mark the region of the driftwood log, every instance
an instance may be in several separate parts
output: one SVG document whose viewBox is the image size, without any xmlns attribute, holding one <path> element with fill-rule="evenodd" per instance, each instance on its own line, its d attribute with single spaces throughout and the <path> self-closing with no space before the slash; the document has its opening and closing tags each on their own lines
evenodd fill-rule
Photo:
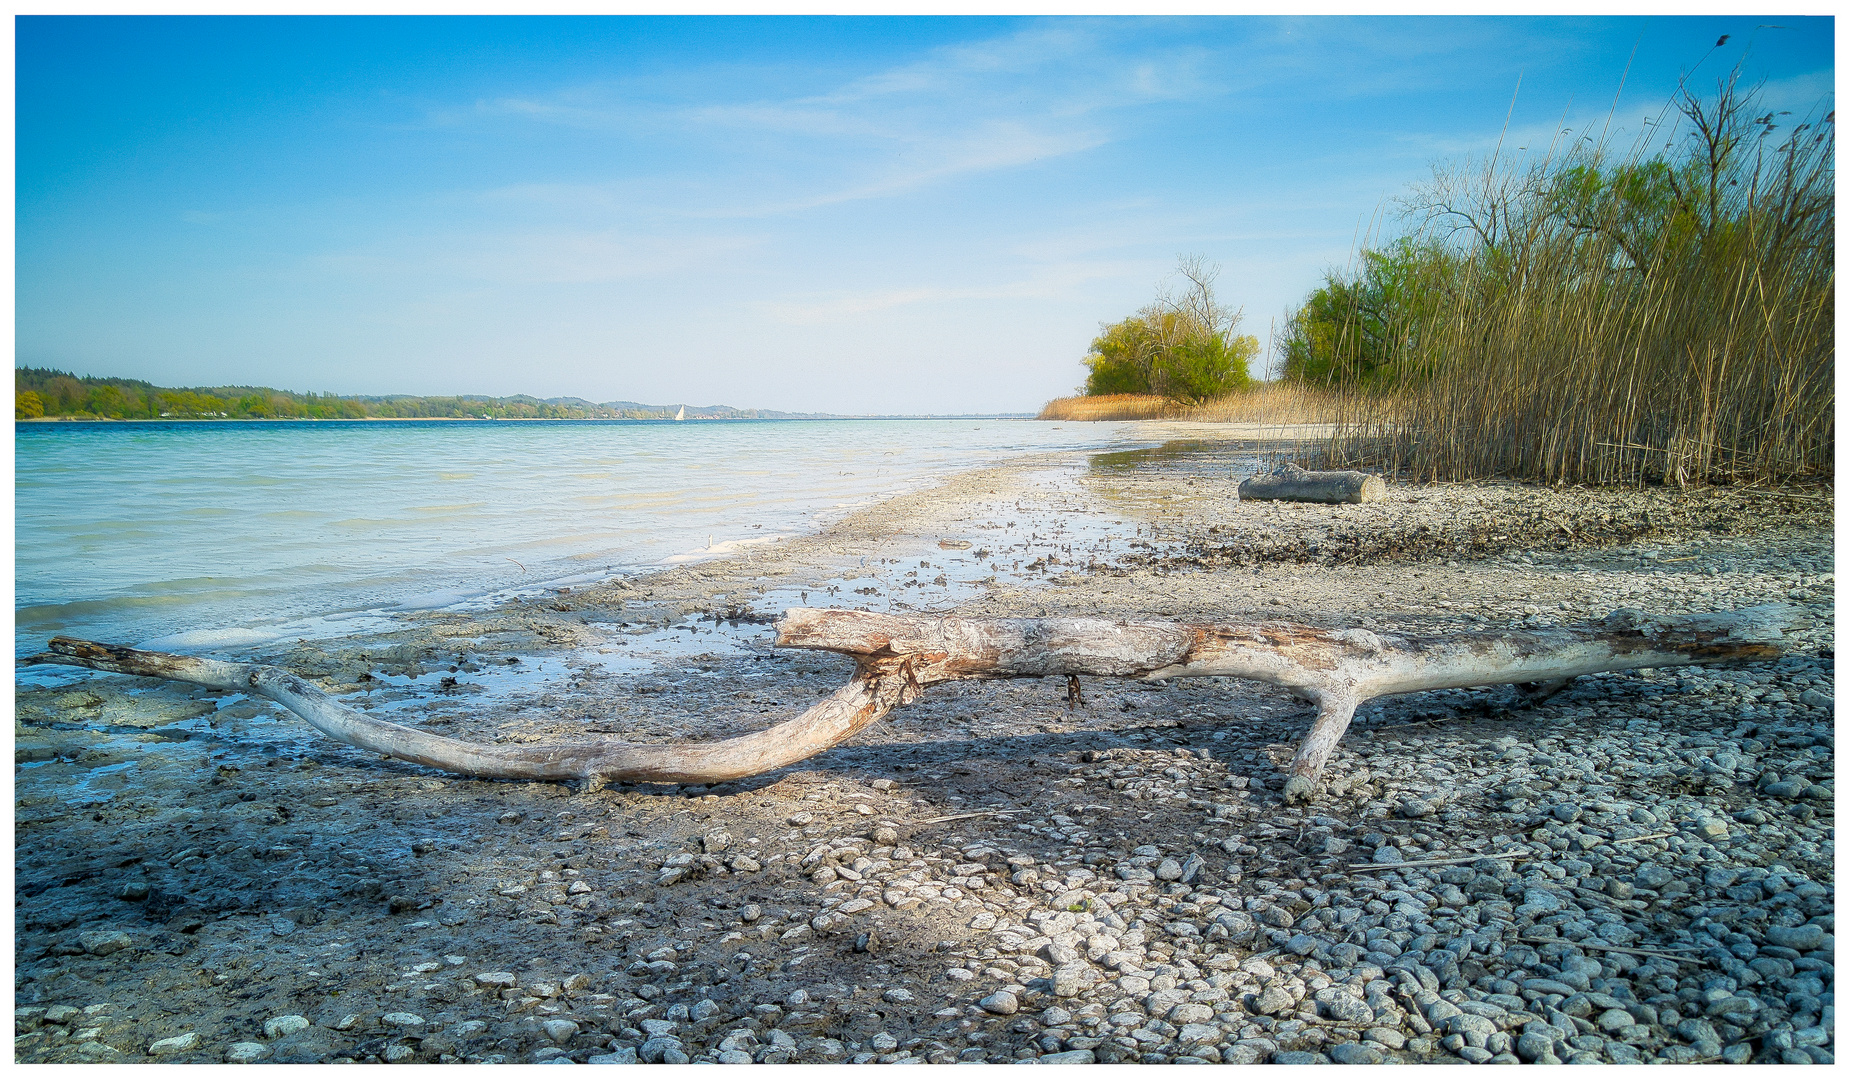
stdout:
<svg viewBox="0 0 1851 1080">
<path fill-rule="evenodd" d="M 165 678 L 269 698 L 336 740 L 400 759 L 472 777 L 579 782 L 593 788 L 609 782 L 710 783 L 758 775 L 805 759 L 846 740 L 939 681 L 1083 676 L 1160 680 L 1196 676 L 1226 676 L 1274 683 L 1315 704 L 1318 712 L 1295 757 L 1284 793 L 1290 801 L 1307 799 L 1360 702 L 1384 695 L 1511 683 L 1544 697 L 1579 675 L 1635 668 L 1762 661 L 1782 656 L 1795 609 L 1772 605 L 1719 614 L 1659 618 L 1622 610 L 1596 625 L 1574 628 L 1414 637 L 1356 629 L 1333 631 L 1284 622 L 1213 624 L 1087 619 L 972 619 L 890 615 L 844 610 L 792 609 L 776 624 L 778 646 L 845 653 L 856 661 L 855 678 L 797 718 L 753 734 L 707 743 L 636 744 L 605 738 L 532 745 L 476 744 L 369 717 L 282 668 L 189 657 L 64 638 L 21 663 L 70 665 L 141 676 Z"/>
<path fill-rule="evenodd" d="M 1271 472 L 1250 477 L 1238 486 L 1237 493 L 1240 500 L 1269 500 L 1326 503 L 1360 503 L 1380 500 L 1386 497 L 1385 483 L 1380 477 L 1358 471 L 1309 471 L 1287 462 Z"/>
</svg>

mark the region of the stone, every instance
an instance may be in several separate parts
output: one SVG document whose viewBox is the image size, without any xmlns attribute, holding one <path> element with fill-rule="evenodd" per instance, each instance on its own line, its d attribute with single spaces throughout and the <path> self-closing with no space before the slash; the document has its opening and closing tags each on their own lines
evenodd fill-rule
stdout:
<svg viewBox="0 0 1851 1080">
<path fill-rule="evenodd" d="M 1376 1018 L 1375 1011 L 1366 1003 L 1349 993 L 1339 991 L 1329 994 L 1327 999 L 1323 1002 L 1332 1018 L 1344 1023 L 1358 1025 L 1372 1024 Z"/>
<path fill-rule="evenodd" d="M 311 1026 L 310 1020 L 296 1013 L 268 1018 L 263 1025 L 263 1032 L 266 1039 L 274 1040 L 286 1037 Z"/>
<path fill-rule="evenodd" d="M 1222 1050 L 1222 1063 L 1227 1064 L 1255 1064 L 1268 1059 L 1278 1048 L 1271 1040 L 1261 1039 L 1243 1039 Z"/>
<path fill-rule="evenodd" d="M 638 1055 L 635 1047 L 616 1047 L 606 1053 L 591 1056 L 588 1060 L 589 1064 L 629 1065 L 638 1063 Z"/>
<path fill-rule="evenodd" d="M 82 932 L 79 936 L 79 944 L 86 953 L 97 956 L 106 956 L 133 946 L 133 939 L 128 933 L 116 930 Z"/>
<path fill-rule="evenodd" d="M 480 986 L 502 989 L 512 988 L 518 984 L 517 976 L 513 972 L 499 971 L 482 973 L 474 975 L 474 979 Z"/>
<path fill-rule="evenodd" d="M 1469 1013 L 1462 1012 L 1446 1019 L 1444 1029 L 1449 1034 L 1491 1036 L 1497 1029 L 1496 1024 L 1488 1018 Z"/>
<path fill-rule="evenodd" d="M 202 1041 L 196 1032 L 188 1032 L 181 1035 L 157 1040 L 149 1044 L 148 1055 L 157 1057 L 190 1052 L 198 1047 Z"/>
<path fill-rule="evenodd" d="M 1538 1032 L 1525 1032 L 1516 1039 L 1515 1052 L 1522 1061 L 1535 1062 L 1553 1053 L 1554 1039 Z"/>
<path fill-rule="evenodd" d="M 1095 1062 L 1095 1056 L 1093 1050 L 1081 1049 L 1042 1055 L 1036 1059 L 1037 1063 L 1052 1064 L 1089 1064 Z"/>
<path fill-rule="evenodd" d="M 1630 1026 L 1635 1022 L 1631 1014 L 1621 1008 L 1609 1008 L 1600 1013 L 1595 1022 L 1600 1029 L 1611 1034 L 1617 1033 Z"/>
<path fill-rule="evenodd" d="M 1078 996 L 1084 988 L 1086 968 L 1083 964 L 1076 963 L 1059 966 L 1055 969 L 1051 977 L 1051 991 L 1056 997 L 1069 998 Z"/>
<path fill-rule="evenodd" d="M 1384 844 L 1375 849 L 1372 856 L 1372 861 L 1377 864 L 1399 864 L 1405 861 L 1399 849 L 1392 845 Z"/>
<path fill-rule="evenodd" d="M 1407 1038 L 1402 1032 L 1395 1028 L 1382 1026 L 1376 1026 L 1368 1029 L 1364 1034 L 1365 1039 L 1371 1042 L 1377 1043 L 1391 1050 L 1400 1050 L 1407 1044 Z"/>
<path fill-rule="evenodd" d="M 1156 878 L 1165 881 L 1178 881 L 1182 876 L 1183 872 L 1181 863 L 1173 858 L 1165 858 L 1159 864 L 1155 871 Z"/>
<path fill-rule="evenodd" d="M 1806 924 L 1795 927 L 1773 925 L 1769 926 L 1765 934 L 1766 941 L 1770 944 L 1804 953 L 1821 948 L 1824 942 L 1825 932 L 1824 928 L 1815 924 Z"/>
<path fill-rule="evenodd" d="M 1338 1044 L 1329 1048 L 1328 1054 L 1332 1061 L 1343 1064 L 1382 1064 L 1386 1059 L 1381 1052 L 1360 1042 L 1351 1041 Z"/>
<path fill-rule="evenodd" d="M 1267 1015 L 1279 1015 L 1292 1011 L 1296 1004 L 1289 992 L 1276 984 L 1269 984 L 1259 993 L 1254 1002 L 1253 1006 L 1256 1012 Z"/>
<path fill-rule="evenodd" d="M 1565 998 L 1571 996 L 1577 992 L 1573 987 L 1557 980 L 1542 978 L 1533 978 L 1524 980 L 1520 985 L 1523 990 L 1535 992 L 1541 994 L 1556 994 Z"/>
<path fill-rule="evenodd" d="M 1203 1003 L 1189 1002 L 1174 1006 L 1168 1011 L 1166 1018 L 1170 1023 L 1181 1025 L 1206 1023 L 1212 1020 L 1215 1014 L 1213 1008 Z"/>
<path fill-rule="evenodd" d="M 1196 1046 L 1215 1043 L 1221 1040 L 1223 1034 L 1218 1024 L 1198 1022 L 1184 1024 L 1177 1035 L 1176 1040 L 1186 1046 Z"/>
<path fill-rule="evenodd" d="M 400 1063 L 408 1061 L 415 1057 L 417 1051 L 412 1047 L 403 1043 L 396 1043 L 387 1047 L 384 1054 L 384 1060 L 389 1063 Z"/>
<path fill-rule="evenodd" d="M 1019 1003 L 1015 994 L 1006 990 L 999 990 L 979 1000 L 977 1004 L 983 1010 L 992 1014 L 1005 1016 L 1012 1015 L 1018 1011 Z"/>
<path fill-rule="evenodd" d="M 384 1014 L 380 1018 L 385 1025 L 406 1028 L 422 1028 L 426 1020 L 421 1016 L 408 1012 L 398 1011 Z"/>
<path fill-rule="evenodd" d="M 893 1004 L 905 1004 L 913 1002 L 917 998 L 911 991 L 903 987 L 892 987 L 882 993 L 882 1000 Z"/>
<path fill-rule="evenodd" d="M 1727 822 L 1721 819 L 1710 817 L 1698 818 L 1694 825 L 1695 830 L 1706 839 L 1713 841 L 1726 839 L 1731 835 Z"/>
<path fill-rule="evenodd" d="M 542 1030 L 549 1039 L 558 1044 L 563 1044 L 568 1042 L 579 1033 L 578 1023 L 562 1018 L 555 1018 L 544 1021 L 540 1026 Z"/>
<path fill-rule="evenodd" d="M 652 1064 L 680 1064 L 688 1061 L 679 1039 L 672 1036 L 658 1036 L 646 1040 L 638 1050 L 638 1054 L 642 1061 Z"/>
<path fill-rule="evenodd" d="M 268 1046 L 259 1042 L 235 1042 L 228 1047 L 225 1056 L 225 1062 L 233 1064 L 248 1064 L 257 1062 L 269 1057 L 271 1052 Z"/>
</svg>

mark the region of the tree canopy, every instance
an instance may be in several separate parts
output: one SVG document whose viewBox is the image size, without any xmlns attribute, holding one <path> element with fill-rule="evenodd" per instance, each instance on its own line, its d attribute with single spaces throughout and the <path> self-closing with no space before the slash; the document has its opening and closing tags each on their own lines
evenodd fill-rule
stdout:
<svg viewBox="0 0 1851 1080">
<path fill-rule="evenodd" d="M 1177 288 L 1164 288 L 1153 302 L 1122 322 L 1103 325 L 1083 361 L 1089 373 L 1082 391 L 1088 395 L 1127 394 L 1157 394 L 1176 401 L 1195 403 L 1242 389 L 1251 383 L 1247 363 L 1260 352 L 1257 338 L 1237 334 L 1241 311 L 1224 306 L 1216 298 L 1212 286 L 1218 271 L 1197 256 L 1181 259 L 1175 276 L 1183 280 Z"/>
</svg>

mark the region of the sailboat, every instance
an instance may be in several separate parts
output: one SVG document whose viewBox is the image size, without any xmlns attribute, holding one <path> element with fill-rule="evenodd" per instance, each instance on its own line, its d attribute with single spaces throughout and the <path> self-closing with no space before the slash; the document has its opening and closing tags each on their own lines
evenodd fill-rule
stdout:
<svg viewBox="0 0 1851 1080">
<path fill-rule="evenodd" d="M 685 420 L 685 405 L 678 408 L 677 413 L 674 418 L 674 420 L 679 421 Z"/>
</svg>

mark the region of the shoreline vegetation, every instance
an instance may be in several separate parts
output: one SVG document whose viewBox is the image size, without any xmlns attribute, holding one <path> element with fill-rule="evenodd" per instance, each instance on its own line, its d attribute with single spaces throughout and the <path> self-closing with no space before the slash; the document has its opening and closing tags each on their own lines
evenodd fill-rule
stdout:
<svg viewBox="0 0 1851 1080">
<path fill-rule="evenodd" d="M 1249 390 L 1230 372 L 1212 394 L 1174 373 L 1202 369 L 1201 357 L 1232 353 L 1237 319 L 1215 302 L 1199 260 L 1184 260 L 1178 275 L 1189 284 L 1181 301 L 1166 293 L 1131 320 L 1103 327 L 1084 362 L 1090 374 L 1081 396 L 1049 402 L 1043 419 L 1178 419 L 1332 423 L 1335 430 L 1318 455 L 1330 467 L 1366 467 L 1426 480 L 1518 479 L 1544 483 L 1766 483 L 1834 474 L 1834 112 L 1796 117 L 1764 107 L 1734 73 L 1706 99 L 1684 90 L 1649 124 L 1653 143 L 1614 153 L 1599 132 L 1562 132 L 1554 145 L 1522 158 L 1502 146 L 1485 161 L 1436 166 L 1433 179 L 1397 201 L 1406 231 L 1376 246 L 1365 245 L 1350 269 L 1332 269 L 1291 318 L 1276 348 L 1281 378 Z"/>
<path fill-rule="evenodd" d="M 596 419 L 673 420 L 682 406 L 618 401 L 599 403 L 572 397 L 540 399 L 525 395 L 505 397 L 482 396 L 350 395 L 302 393 L 255 386 L 169 388 L 134 379 L 77 375 L 52 369 L 15 368 L 15 420 L 89 420 L 157 421 L 162 420 L 573 420 Z M 841 419 L 834 414 L 734 408 L 723 406 L 685 407 L 686 419 Z"/>
</svg>

